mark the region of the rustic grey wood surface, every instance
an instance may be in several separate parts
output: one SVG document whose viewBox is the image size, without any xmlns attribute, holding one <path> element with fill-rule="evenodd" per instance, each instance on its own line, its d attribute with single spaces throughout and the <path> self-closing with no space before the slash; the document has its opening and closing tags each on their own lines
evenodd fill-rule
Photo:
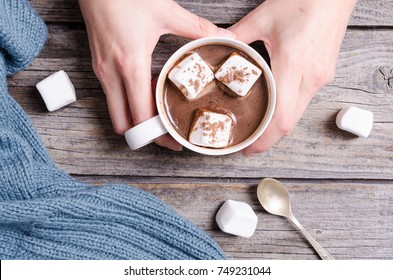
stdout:
<svg viewBox="0 0 393 280">
<path fill-rule="evenodd" d="M 139 186 L 168 202 L 180 213 L 208 232 L 222 247 L 228 257 L 236 259 L 318 259 L 317 255 L 292 225 L 284 219 L 267 214 L 258 204 L 255 193 L 259 180 L 265 177 L 274 177 L 283 181 L 290 189 L 294 214 L 317 241 L 338 259 L 393 259 L 393 0 L 360 0 L 355 8 L 341 49 L 335 80 L 317 94 L 292 135 L 281 140 L 268 152 L 245 159 L 240 153 L 219 157 L 202 156 L 188 151 L 172 152 L 153 145 L 131 152 L 122 138 L 113 133 L 102 89 L 91 68 L 90 54 L 84 25 L 76 0 L 31 0 L 32 4 L 48 24 L 49 38 L 43 51 L 28 69 L 9 78 L 10 92 L 28 113 L 55 162 L 64 170 L 81 180 L 99 185 L 118 182 Z M 259 221 L 256 233 L 249 239 L 231 236 L 220 231 L 214 221 L 214 215 L 226 198 L 248 202 L 258 215 Z M 62 68 L 69 74 L 77 92 L 78 101 L 56 112 L 48 113 L 34 86 L 39 80 Z M 223 26 L 229 26 L 256 7 L 261 1 L 214 0 L 190 1 L 178 0 L 180 4 L 195 13 Z M 374 128 L 369 138 L 361 139 L 339 130 L 334 123 L 337 112 L 343 107 L 351 104 L 372 111 L 375 119 Z M 167 35 L 162 37 L 153 55 L 153 75 L 157 75 L 165 61 L 186 40 Z M 260 43 L 257 47 L 265 55 Z"/>
</svg>

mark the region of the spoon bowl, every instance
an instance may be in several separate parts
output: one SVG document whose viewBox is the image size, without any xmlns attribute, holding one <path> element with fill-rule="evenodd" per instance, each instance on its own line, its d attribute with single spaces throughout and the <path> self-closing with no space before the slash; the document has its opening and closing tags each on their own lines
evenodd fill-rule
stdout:
<svg viewBox="0 0 393 280">
<path fill-rule="evenodd" d="M 290 200 L 289 193 L 286 187 L 280 182 L 274 179 L 269 178 L 265 178 L 259 183 L 257 190 L 257 196 L 260 203 L 265 210 L 270 213 L 276 215 L 282 216 L 287 218 L 293 222 L 300 230 L 316 251 L 320 257 L 324 260 L 334 260 L 334 258 L 314 240 L 314 239 L 304 228 L 295 217 L 292 212 Z"/>
<path fill-rule="evenodd" d="M 291 212 L 291 206 L 288 189 L 278 181 L 274 179 L 267 178 L 262 181 L 259 185 L 257 189 L 257 195 L 258 199 L 263 207 L 266 211 L 272 214 L 286 217 L 290 216 Z"/>
</svg>

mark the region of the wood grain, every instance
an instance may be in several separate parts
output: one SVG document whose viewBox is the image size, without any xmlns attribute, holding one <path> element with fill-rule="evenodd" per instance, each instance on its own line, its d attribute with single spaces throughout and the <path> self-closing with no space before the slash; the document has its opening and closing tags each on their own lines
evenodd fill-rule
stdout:
<svg viewBox="0 0 393 280">
<path fill-rule="evenodd" d="M 138 176 L 234 177 L 245 177 L 252 178 L 265 177 L 294 178 L 393 179 L 393 79 L 393 31 L 384 29 L 360 30 L 349 30 L 344 40 L 339 59 L 335 80 L 317 94 L 292 135 L 278 142 L 274 148 L 263 154 L 248 158 L 243 157 L 240 153 L 224 157 L 208 157 L 185 151 L 180 153 L 168 151 L 153 145 L 134 151 L 129 150 L 123 138 L 113 134 L 104 96 L 99 83 L 91 69 L 90 55 L 85 30 L 74 26 L 52 25 L 49 28 L 49 40 L 44 50 L 28 69 L 11 77 L 9 81 L 11 93 L 30 115 L 38 131 L 56 163 L 70 173 L 75 174 L 125 175 Z M 40 80 L 59 69 L 66 69 L 77 90 L 78 101 L 60 111 L 48 113 L 33 86 Z M 375 117 L 375 122 L 371 137 L 364 139 L 355 137 L 338 129 L 335 124 L 335 116 L 340 109 L 349 105 L 354 105 L 372 111 Z M 160 41 L 153 55 L 153 75 L 157 75 L 167 58 L 186 41 L 170 36 L 164 36 Z"/>
<path fill-rule="evenodd" d="M 258 0 L 249 0 L 245 1 L 235 0 L 201 0 L 197 1 L 185 0 L 176 0 L 181 6 L 188 10 L 217 24 L 226 25 L 231 25 L 239 20 L 246 15 L 264 1 Z M 392 1 L 369 0 L 359 0 L 350 19 L 350 26 L 393 26 L 393 5 Z M 83 22 L 83 18 L 80 12 L 77 0 L 29 0 L 46 22 L 51 23 L 55 22 L 57 23 L 61 22 L 74 24 Z"/>
<path fill-rule="evenodd" d="M 240 153 L 221 157 L 202 156 L 189 151 L 172 152 L 153 145 L 131 152 L 122 137 L 114 134 L 101 87 L 92 70 L 87 38 L 77 0 L 30 0 L 33 6 L 48 24 L 49 38 L 44 50 L 28 69 L 8 78 L 10 93 L 27 112 L 56 164 L 79 180 L 99 186 L 109 183 L 119 183 L 137 186 L 159 197 L 171 205 L 181 214 L 209 233 L 219 244 L 229 259 L 319 259 L 316 254 L 296 228 L 285 219 L 267 214 L 258 203 L 255 193 L 259 180 L 265 177 L 276 177 L 283 181 L 290 191 L 294 214 L 315 239 L 337 259 L 393 259 L 393 21 L 393 1 L 359 0 L 354 11 L 341 49 L 334 81 L 317 93 L 293 134 L 281 140 L 270 150 L 254 157 L 244 158 Z M 227 198 L 249 203 L 257 214 L 259 220 L 257 229 L 252 238 L 248 239 L 228 235 L 219 230 L 214 220 L 217 210 Z M 239 20 L 263 1 L 203 0 L 198 1 L 178 0 L 179 4 L 194 13 L 226 27 Z M 37 82 L 60 69 L 67 71 L 76 89 L 78 101 L 58 111 L 49 113 L 34 86 Z M 335 126 L 335 116 L 340 109 L 350 104 L 372 111 L 374 115 L 374 126 L 370 138 L 362 139 L 340 130 Z M 173 36 L 163 36 L 153 54 L 152 74 L 156 76 L 169 56 L 186 41 Z M 263 44 L 255 44 L 256 49 L 267 59 Z"/>
<path fill-rule="evenodd" d="M 227 257 L 233 259 L 318 259 L 317 255 L 293 224 L 281 217 L 268 214 L 260 205 L 256 196 L 257 181 L 229 183 L 228 182 L 204 183 L 174 182 L 169 178 L 166 183 L 133 182 L 133 178 L 89 177 L 78 177 L 78 179 L 91 183 L 100 185 L 109 182 L 123 183 L 135 185 L 159 197 L 176 209 L 178 213 L 192 221 L 214 238 L 223 249 Z M 311 235 L 331 254 L 337 259 L 388 259 L 392 257 L 393 245 L 393 195 L 392 189 L 393 185 L 390 181 L 384 182 L 347 182 L 325 181 L 282 180 L 289 189 L 294 214 Z M 245 202 L 251 205 L 258 217 L 258 225 L 255 233 L 250 239 L 233 236 L 222 232 L 218 227 L 215 221 L 215 216 L 222 203 L 228 199 L 232 199 Z"/>
</svg>

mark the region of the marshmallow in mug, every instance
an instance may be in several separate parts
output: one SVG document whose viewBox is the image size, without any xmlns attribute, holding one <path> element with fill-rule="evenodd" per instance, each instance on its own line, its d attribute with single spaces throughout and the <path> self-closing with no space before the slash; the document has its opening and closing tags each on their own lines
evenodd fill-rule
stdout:
<svg viewBox="0 0 393 280">
<path fill-rule="evenodd" d="M 202 92 L 205 88 L 214 78 L 214 74 L 210 68 L 204 60 L 196 53 L 191 53 L 181 61 L 169 72 L 168 77 L 175 85 L 184 95 L 188 100 L 192 100 L 197 98 Z"/>
<path fill-rule="evenodd" d="M 189 142 L 195 145 L 212 148 L 220 148 L 227 147 L 230 142 L 234 123 L 231 117 L 224 113 L 215 112 L 207 109 L 198 109 L 195 114 L 189 133 Z"/>
<path fill-rule="evenodd" d="M 261 69 L 260 69 L 237 52 L 233 52 L 227 60 L 220 67 L 215 74 L 215 76 L 220 83 L 218 83 L 218 86 L 222 87 L 224 91 L 225 91 L 231 95 L 236 96 L 242 97 L 246 96 L 254 84 L 262 73 Z"/>
<path fill-rule="evenodd" d="M 254 233 L 257 226 L 258 219 L 255 213 L 248 203 L 231 200 L 229 199 L 223 204 L 219 210 L 216 215 L 216 221 L 220 229 L 225 232 L 231 234 L 247 238 L 251 237 Z"/>
</svg>

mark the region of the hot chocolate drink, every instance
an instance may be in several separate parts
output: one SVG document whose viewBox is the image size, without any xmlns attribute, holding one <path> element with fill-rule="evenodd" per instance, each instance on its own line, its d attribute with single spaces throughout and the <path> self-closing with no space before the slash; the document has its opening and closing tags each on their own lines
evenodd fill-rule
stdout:
<svg viewBox="0 0 393 280">
<path fill-rule="evenodd" d="M 241 143 L 253 134 L 261 123 L 266 113 L 268 102 L 268 89 L 266 80 L 263 74 L 258 77 L 249 90 L 248 88 L 245 96 L 236 96 L 229 94 L 225 85 L 219 84 L 221 80 L 215 79 L 211 81 L 210 69 L 208 69 L 209 80 L 205 83 L 204 93 L 197 98 L 190 99 L 185 97 L 184 88 L 180 88 L 167 78 L 165 83 L 163 96 L 164 100 L 165 111 L 170 122 L 174 129 L 185 139 L 189 140 L 191 126 L 196 123 L 194 119 L 196 112 L 201 110 L 217 112 L 216 108 L 221 108 L 217 111 L 225 111 L 225 115 L 229 116 L 233 122 L 231 129 L 231 134 L 228 146 L 232 146 Z M 217 72 L 226 60 L 235 53 L 257 66 L 258 64 L 243 52 L 230 46 L 216 44 L 214 45 L 205 45 L 193 50 L 178 61 L 174 67 L 190 56 L 190 53 L 195 53 L 210 67 L 213 72 Z M 241 79 L 246 79 L 248 74 L 243 71 Z M 198 75 L 205 77 L 203 73 L 199 70 Z M 227 76 L 221 81 L 227 81 L 229 76 Z M 195 68 L 202 68 L 198 64 Z M 196 87 L 194 82 L 193 86 L 197 89 L 200 86 Z M 231 67 L 236 70 L 236 65 Z M 257 72 L 253 68 L 252 73 Z M 243 68 L 247 71 L 248 66 Z M 243 92 L 240 88 L 239 92 Z"/>
</svg>

